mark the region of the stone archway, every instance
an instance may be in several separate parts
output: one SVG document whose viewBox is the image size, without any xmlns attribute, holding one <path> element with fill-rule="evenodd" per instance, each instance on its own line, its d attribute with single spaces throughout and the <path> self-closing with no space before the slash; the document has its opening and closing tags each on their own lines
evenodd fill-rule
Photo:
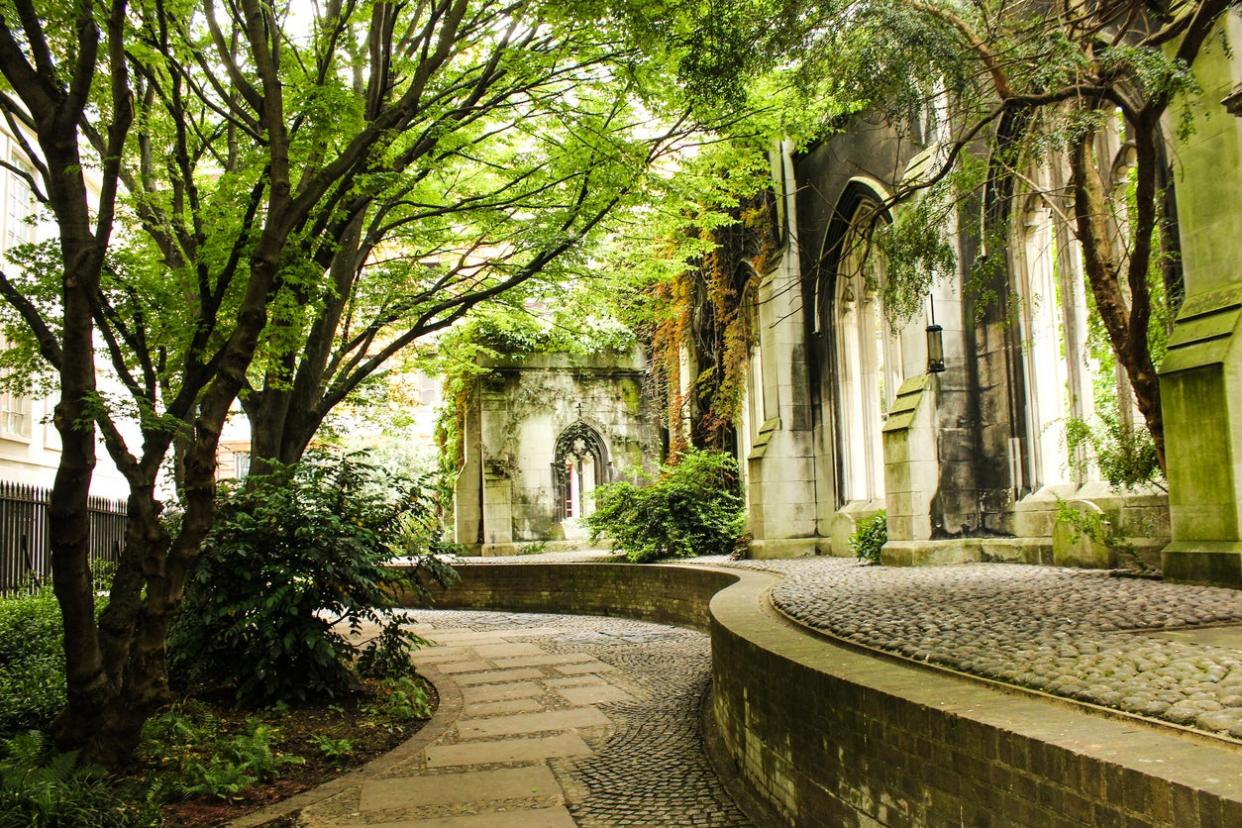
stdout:
<svg viewBox="0 0 1242 828">
<path fill-rule="evenodd" d="M 593 502 L 590 496 L 596 487 L 610 481 L 610 466 L 607 449 L 604 440 L 596 430 L 580 419 L 567 427 L 557 439 L 553 467 L 559 503 L 559 514 L 566 531 L 567 538 L 572 534 L 577 520 L 588 515 L 593 508 Z"/>
</svg>

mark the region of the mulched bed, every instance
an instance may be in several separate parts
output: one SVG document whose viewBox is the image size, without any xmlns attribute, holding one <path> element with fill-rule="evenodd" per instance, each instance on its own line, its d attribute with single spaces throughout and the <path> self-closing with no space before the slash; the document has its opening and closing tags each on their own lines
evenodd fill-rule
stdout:
<svg viewBox="0 0 1242 828">
<path fill-rule="evenodd" d="M 163 805 L 165 825 L 193 828 L 222 825 L 245 814 L 321 784 L 394 748 L 418 732 L 428 721 L 395 718 L 374 694 L 376 684 L 370 683 L 361 694 L 332 704 L 275 710 L 241 711 L 210 705 L 211 711 L 220 721 L 222 733 L 244 733 L 247 727 L 257 721 L 274 729 L 273 749 L 283 754 L 301 756 L 305 763 L 284 765 L 278 778 L 255 785 L 228 801 L 204 796 L 197 796 Z M 317 743 L 316 736 L 349 741 L 352 747 L 347 756 L 328 757 Z M 427 690 L 433 711 L 438 703 L 434 688 L 428 684 Z M 142 776 L 153 768 L 135 768 L 135 776 Z M 283 824 L 293 825 L 296 821 L 285 820 Z"/>
</svg>

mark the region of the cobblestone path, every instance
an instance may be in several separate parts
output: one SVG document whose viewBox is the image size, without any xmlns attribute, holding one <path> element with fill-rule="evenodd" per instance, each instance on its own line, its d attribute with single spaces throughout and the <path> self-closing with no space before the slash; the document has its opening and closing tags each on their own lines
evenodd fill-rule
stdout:
<svg viewBox="0 0 1242 828">
<path fill-rule="evenodd" d="M 1242 591 L 1109 576 L 1106 572 L 1005 564 L 986 564 L 917 568 L 863 566 L 853 559 L 827 557 L 776 561 L 728 561 L 722 558 L 701 558 L 696 561 L 782 572 L 786 577 L 772 592 L 773 603 L 785 614 L 805 624 L 859 644 L 1056 694 L 1242 739 Z"/>
<path fill-rule="evenodd" d="M 749 824 L 715 776 L 704 754 L 700 731 L 700 709 L 711 668 L 708 636 L 681 628 L 616 619 L 488 612 L 413 611 L 411 628 L 438 644 L 420 651 L 415 660 L 445 690 L 442 705 L 461 703 L 456 719 L 439 737 L 401 761 L 301 810 L 299 825 L 386 828 L 557 828 L 572 826 L 743 826 Z"/>
</svg>

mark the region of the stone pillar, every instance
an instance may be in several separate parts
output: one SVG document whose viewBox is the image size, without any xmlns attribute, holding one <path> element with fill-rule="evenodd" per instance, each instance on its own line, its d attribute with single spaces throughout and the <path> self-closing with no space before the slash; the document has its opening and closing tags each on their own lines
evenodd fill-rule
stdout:
<svg viewBox="0 0 1242 828">
<path fill-rule="evenodd" d="M 464 418 L 462 438 L 464 463 L 455 481 L 454 496 L 454 534 L 456 542 L 469 554 L 479 554 L 481 539 L 482 501 L 482 464 L 480 430 L 480 414 L 476 401 L 467 407 Z"/>
<path fill-rule="evenodd" d="M 517 466 L 507 438 L 510 415 L 510 383 L 506 377 L 484 378 L 478 389 L 481 420 L 480 424 L 483 488 L 482 496 L 483 516 L 483 545 L 482 552 L 485 556 L 496 552 L 494 547 L 511 545 L 514 539 L 513 484 L 512 476 Z M 517 377 L 513 376 L 512 383 L 517 384 Z"/>
<path fill-rule="evenodd" d="M 1186 297 L 1170 338 L 1168 353 L 1160 369 L 1168 474 L 1172 541 L 1161 554 L 1167 579 L 1242 587 L 1242 209 L 1242 121 L 1222 105 L 1242 76 L 1242 53 L 1226 54 L 1219 39 L 1210 41 L 1193 68 L 1204 93 L 1191 104 L 1199 110 L 1194 134 L 1176 145 L 1175 183 Z M 1242 39 L 1242 19 L 1233 11 L 1223 23 L 1232 44 Z"/>
<path fill-rule="evenodd" d="M 771 274 L 765 276 L 759 291 L 759 322 L 767 414 L 766 422 L 753 424 L 753 444 L 748 453 L 750 530 L 754 533 L 750 553 L 755 558 L 792 557 L 817 554 L 818 540 L 816 530 L 816 474 L 803 317 L 794 176 L 791 142 L 785 141 L 778 149 L 780 166 L 775 170 L 778 187 L 783 178 L 783 207 L 789 231 L 781 262 Z"/>
<path fill-rule="evenodd" d="M 887 565 L 940 564 L 943 550 L 928 543 L 933 537 L 932 502 L 939 485 L 939 464 L 937 452 L 935 413 L 935 374 L 924 373 L 906 380 L 899 389 L 882 434 L 885 465 L 885 503 L 888 527 L 888 543 L 883 547 L 882 560 Z"/>
</svg>

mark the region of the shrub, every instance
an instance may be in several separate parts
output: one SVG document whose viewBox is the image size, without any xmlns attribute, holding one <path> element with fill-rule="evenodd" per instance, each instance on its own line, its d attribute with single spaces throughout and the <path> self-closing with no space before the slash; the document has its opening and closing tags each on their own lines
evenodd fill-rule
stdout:
<svg viewBox="0 0 1242 828">
<path fill-rule="evenodd" d="M 656 481 L 642 488 L 626 481 L 609 484 L 596 489 L 596 510 L 584 519 L 595 541 L 605 534 L 611 536 L 631 561 L 640 562 L 663 558 L 730 553 L 744 528 L 745 514 L 736 461 L 724 452 L 691 450 L 681 455 L 676 465 L 665 465 Z"/>
<path fill-rule="evenodd" d="M 76 753 L 55 753 L 42 733 L 30 731 L 0 742 L 0 828 L 135 828 L 159 825 L 159 815 L 153 806 L 136 797 L 126 796 L 125 786 L 119 786 L 101 768 L 79 764 Z"/>
<path fill-rule="evenodd" d="M 32 728 L 48 730 L 65 703 L 65 687 L 62 621 L 58 605 L 50 589 L 45 587 L 35 594 L 0 598 L 0 737 Z"/>
<path fill-rule="evenodd" d="M 1096 413 L 1097 422 L 1091 423 L 1073 417 L 1066 420 L 1066 442 L 1072 465 L 1079 471 L 1085 473 L 1087 463 L 1093 459 L 1102 476 L 1114 491 L 1123 492 L 1148 485 L 1164 490 L 1166 487 L 1152 436 L 1143 423 L 1128 423 L 1119 416 L 1115 404 L 1101 404 Z"/>
<path fill-rule="evenodd" d="M 400 625 L 401 619 L 386 611 L 394 606 L 394 593 L 404 588 L 425 594 L 421 574 L 446 584 L 453 572 L 433 556 L 440 548 L 438 521 L 427 488 L 417 481 L 387 481 L 357 456 L 335 457 L 312 453 L 296 466 L 281 468 L 271 475 L 250 478 L 224 496 L 215 526 L 189 582 L 183 606 L 170 634 L 170 662 L 177 682 L 199 692 L 225 691 L 243 705 L 330 699 L 352 692 L 358 687 L 353 664 L 357 651 L 349 636 L 368 622 L 379 626 L 382 634 L 370 645 L 363 666 L 382 675 L 413 671 L 408 652 L 423 641 Z M 392 556 L 412 558 L 413 567 L 398 570 L 385 565 Z"/>
<path fill-rule="evenodd" d="M 885 510 L 881 510 L 873 515 L 859 522 L 855 531 L 849 538 L 850 548 L 859 559 L 875 564 L 880 563 L 881 555 L 881 550 L 887 541 L 887 522 Z"/>
</svg>

